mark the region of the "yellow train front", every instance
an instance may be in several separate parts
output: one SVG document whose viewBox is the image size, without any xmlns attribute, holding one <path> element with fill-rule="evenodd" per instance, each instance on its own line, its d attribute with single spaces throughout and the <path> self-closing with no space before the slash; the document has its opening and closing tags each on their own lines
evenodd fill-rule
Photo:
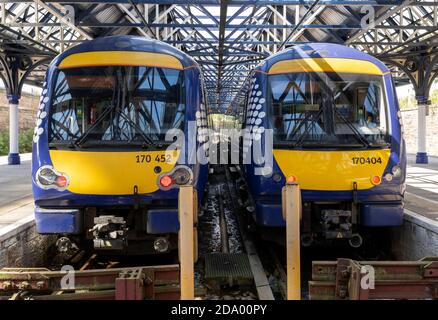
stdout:
<svg viewBox="0 0 438 320">
<path fill-rule="evenodd" d="M 319 43 L 296 46 L 272 56 L 264 61 L 256 68 L 246 86 L 247 93 L 243 123 L 247 133 L 243 143 L 243 153 L 252 157 L 243 168 L 254 204 L 254 219 L 259 226 L 267 227 L 262 231 L 266 238 L 274 238 L 285 224 L 281 212 L 281 189 L 287 181 L 297 182 L 302 190 L 302 244 L 308 246 L 317 242 L 328 243 L 338 240 L 348 241 L 352 247 L 359 247 L 363 241 L 362 233 L 371 228 L 397 226 L 402 224 L 403 217 L 406 157 L 399 109 L 394 84 L 389 71 L 380 61 L 357 50 L 340 45 Z M 258 159 L 256 150 L 262 150 L 262 158 Z"/>
<path fill-rule="evenodd" d="M 44 234 L 56 234 L 63 238 L 58 243 L 61 250 L 67 250 L 73 245 L 93 245 L 95 249 L 131 254 L 162 253 L 177 248 L 177 233 L 179 229 L 177 204 L 178 186 L 192 183 L 197 189 L 201 200 L 208 171 L 205 165 L 188 161 L 186 149 L 190 136 L 183 133 L 193 130 L 196 148 L 204 141 L 202 134 L 207 125 L 202 76 L 199 67 L 189 56 L 166 44 L 141 38 L 124 36 L 115 36 L 85 42 L 66 51 L 54 59 L 47 72 L 41 97 L 34 137 L 32 168 L 33 191 L 35 199 L 35 213 L 37 232 Z"/>
</svg>

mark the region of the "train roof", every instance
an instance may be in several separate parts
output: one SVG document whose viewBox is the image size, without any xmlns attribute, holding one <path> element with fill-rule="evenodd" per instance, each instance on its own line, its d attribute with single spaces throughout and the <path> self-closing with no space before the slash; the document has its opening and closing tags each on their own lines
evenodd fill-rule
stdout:
<svg viewBox="0 0 438 320">
<path fill-rule="evenodd" d="M 294 60 L 310 58 L 310 59 L 321 58 L 335 58 L 355 60 L 361 60 L 370 62 L 378 67 L 383 74 L 389 73 L 389 69 L 381 61 L 370 55 L 353 48 L 343 45 L 328 43 L 307 43 L 309 44 L 296 45 L 273 55 L 262 61 L 260 65 L 257 66 L 255 70 L 265 72 L 267 73 L 273 65 L 280 61 L 287 60 Z"/>
<path fill-rule="evenodd" d="M 123 35 L 125 36 L 112 36 L 93 39 L 94 40 L 85 41 L 71 48 L 60 54 L 51 62 L 51 66 L 58 66 L 63 59 L 73 54 L 80 53 L 98 51 L 131 51 L 155 53 L 166 54 L 175 57 L 180 61 L 184 68 L 186 68 L 194 66 L 199 67 L 197 63 L 187 54 L 172 46 L 163 42 L 156 40 L 147 39 L 143 37 L 129 36 Z"/>
</svg>

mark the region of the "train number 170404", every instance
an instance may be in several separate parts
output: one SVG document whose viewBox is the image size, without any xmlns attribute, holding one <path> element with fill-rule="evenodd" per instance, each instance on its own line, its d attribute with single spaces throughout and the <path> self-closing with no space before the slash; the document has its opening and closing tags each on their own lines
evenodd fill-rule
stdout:
<svg viewBox="0 0 438 320">
<path fill-rule="evenodd" d="M 382 160 L 381 157 L 353 157 L 352 159 L 352 163 L 354 164 L 358 164 L 362 165 L 367 164 L 382 164 Z"/>
</svg>

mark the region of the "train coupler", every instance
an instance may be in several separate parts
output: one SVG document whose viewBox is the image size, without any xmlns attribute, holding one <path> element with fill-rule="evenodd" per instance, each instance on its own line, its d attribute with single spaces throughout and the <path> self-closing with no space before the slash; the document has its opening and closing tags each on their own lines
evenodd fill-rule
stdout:
<svg viewBox="0 0 438 320">
<path fill-rule="evenodd" d="M 94 218 L 94 227 L 89 231 L 93 233 L 94 240 L 93 238 L 94 247 L 95 249 L 108 250 L 124 250 L 127 246 L 127 233 L 128 229 L 126 226 L 126 222 L 123 217 L 109 216 L 100 216 Z"/>
<path fill-rule="evenodd" d="M 326 239 L 348 239 L 352 238 L 353 234 L 352 227 L 353 227 L 352 220 L 352 212 L 347 210 L 322 210 L 322 214 L 323 226 L 324 230 L 323 231 Z"/>
</svg>

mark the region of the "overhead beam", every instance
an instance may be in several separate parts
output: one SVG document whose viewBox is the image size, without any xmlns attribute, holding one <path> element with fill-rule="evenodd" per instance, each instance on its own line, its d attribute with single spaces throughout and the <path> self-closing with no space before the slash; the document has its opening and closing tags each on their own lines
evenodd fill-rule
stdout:
<svg viewBox="0 0 438 320">
<path fill-rule="evenodd" d="M 77 32 L 86 39 L 90 40 L 94 38 L 89 34 L 77 26 L 64 16 L 62 14 L 59 10 L 55 8 L 51 5 L 46 4 L 44 1 L 38 0 L 33 0 L 34 2 L 45 9 L 54 16 L 71 29 Z"/>
<path fill-rule="evenodd" d="M 224 56 L 224 46 L 225 34 L 225 30 L 227 19 L 227 12 L 228 0 L 221 0 L 220 7 L 219 33 L 218 57 L 218 68 L 217 91 L 217 95 L 219 96 L 221 89 L 221 81 Z"/>
<path fill-rule="evenodd" d="M 317 11 L 312 13 L 313 9 L 318 5 L 321 0 L 315 0 L 300 20 L 292 30 L 291 32 L 281 44 L 278 50 L 280 50 L 285 46 L 287 42 L 292 41 L 293 41 L 298 38 L 298 36 L 302 34 L 302 30 L 297 31 L 300 27 L 300 26 L 306 22 L 307 23 L 311 23 L 306 21 L 312 21 L 314 20 L 316 16 L 320 14 L 324 8 L 325 7 L 318 8 L 318 10 Z"/>
<path fill-rule="evenodd" d="M 156 39 L 156 35 L 152 29 L 149 25 L 145 18 L 138 8 L 136 4 L 131 0 L 129 0 L 129 2 L 134 9 L 134 10 L 136 13 L 140 18 L 143 23 L 149 31 L 154 39 L 155 37 Z"/>
<path fill-rule="evenodd" d="M 321 0 L 321 5 L 332 6 L 353 6 L 358 7 L 368 5 L 384 7 L 397 5 L 403 1 L 399 0 L 360 0 L 356 1 L 352 0 Z M 314 2 L 311 0 L 229 0 L 228 2 L 229 6 L 254 5 L 266 6 L 267 5 L 310 5 Z M 203 5 L 219 5 L 221 0 L 143 0 L 135 0 L 135 3 L 140 4 L 180 4 Z M 46 3 L 63 3 L 67 4 L 76 3 L 97 3 L 108 4 L 121 3 L 125 4 L 129 3 L 129 0 L 45 0 Z M 416 0 L 410 6 L 438 5 L 436 2 L 430 0 L 420 1 Z M 29 0 L 12 0 L 7 3 L 16 3 L 29 2 Z"/>
<path fill-rule="evenodd" d="M 344 43 L 349 44 L 357 40 L 362 36 L 369 32 L 371 30 L 369 29 L 374 29 L 374 26 L 380 25 L 380 24 L 393 15 L 398 11 L 408 6 L 414 2 L 416 2 L 413 0 L 404 0 L 403 2 L 394 8 L 387 10 L 386 8 L 380 9 L 383 11 L 381 15 L 377 17 L 374 21 L 361 30 L 358 31 Z"/>
</svg>

